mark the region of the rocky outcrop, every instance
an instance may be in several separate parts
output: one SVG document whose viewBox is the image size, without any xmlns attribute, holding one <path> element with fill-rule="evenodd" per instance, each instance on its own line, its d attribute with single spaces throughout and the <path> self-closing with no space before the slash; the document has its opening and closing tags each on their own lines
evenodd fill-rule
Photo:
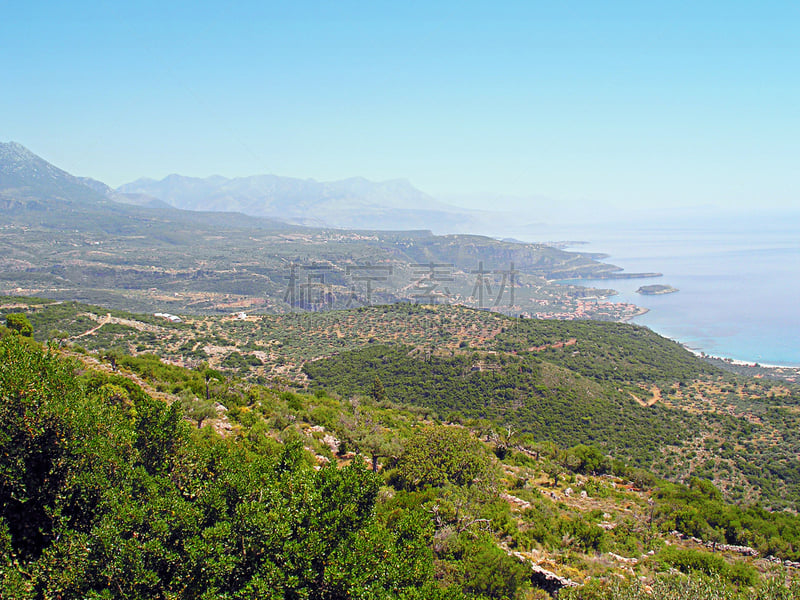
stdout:
<svg viewBox="0 0 800 600">
<path fill-rule="evenodd" d="M 800 569 L 800 562 L 791 561 L 787 559 L 782 561 L 780 558 L 770 555 L 765 558 L 766 561 L 776 564 L 791 568 Z"/>
<path fill-rule="evenodd" d="M 526 510 L 531 508 L 531 504 L 528 502 L 522 499 L 507 493 L 501 493 L 500 498 L 507 501 L 510 504 L 517 507 L 521 510 Z"/>
<path fill-rule="evenodd" d="M 505 549 L 508 554 L 516 558 L 527 565 L 531 570 L 531 583 L 555 597 L 562 588 L 569 587 L 577 587 L 579 584 L 567 578 L 558 575 L 540 566 L 522 553 Z"/>
<path fill-rule="evenodd" d="M 759 551 L 749 546 L 734 545 L 720 543 L 716 543 L 709 541 L 704 541 L 696 537 L 687 536 L 677 531 L 672 531 L 670 534 L 681 539 L 687 539 L 699 545 L 703 545 L 716 551 L 737 553 L 744 556 L 759 557 Z"/>
</svg>

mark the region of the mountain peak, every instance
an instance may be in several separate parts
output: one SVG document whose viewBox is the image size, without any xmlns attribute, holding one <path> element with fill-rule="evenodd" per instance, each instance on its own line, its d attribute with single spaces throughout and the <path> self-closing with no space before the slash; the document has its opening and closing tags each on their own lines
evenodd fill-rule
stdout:
<svg viewBox="0 0 800 600">
<path fill-rule="evenodd" d="M 0 142 L 0 165 L 5 166 L 9 164 L 17 164 L 35 161 L 45 161 L 33 153 L 24 146 L 14 141 L 11 141 L 6 143 Z"/>
<path fill-rule="evenodd" d="M 78 178 L 58 168 L 32 152 L 17 142 L 0 143 L 0 195 L 13 199 L 18 207 L 29 201 L 33 201 L 46 203 L 54 200 L 72 202 L 78 200 L 82 202 L 97 203 L 105 200 L 105 195 L 88 186 Z"/>
<path fill-rule="evenodd" d="M 56 178 L 69 175 L 35 154 L 19 143 L 13 141 L 8 143 L 0 143 L 0 182 L 7 183 L 6 179 L 11 178 L 15 184 L 20 179 L 32 178 L 40 180 Z"/>
</svg>

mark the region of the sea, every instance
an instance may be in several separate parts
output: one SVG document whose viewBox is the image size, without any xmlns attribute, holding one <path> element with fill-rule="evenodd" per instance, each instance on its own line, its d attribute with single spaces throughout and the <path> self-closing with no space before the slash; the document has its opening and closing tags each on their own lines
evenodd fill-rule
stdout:
<svg viewBox="0 0 800 600">
<path fill-rule="evenodd" d="M 602 260 L 622 268 L 624 273 L 659 272 L 661 277 L 570 281 L 581 285 L 615 289 L 618 293 L 610 301 L 629 302 L 648 309 L 647 313 L 633 320 L 700 353 L 763 365 L 800 366 L 800 213 L 773 213 L 685 219 L 667 217 L 535 229 L 526 233 L 526 241 L 567 241 L 566 250 L 606 254 Z M 639 287 L 647 284 L 663 284 L 678 288 L 678 292 L 661 295 L 643 295 L 636 292 Z"/>
</svg>

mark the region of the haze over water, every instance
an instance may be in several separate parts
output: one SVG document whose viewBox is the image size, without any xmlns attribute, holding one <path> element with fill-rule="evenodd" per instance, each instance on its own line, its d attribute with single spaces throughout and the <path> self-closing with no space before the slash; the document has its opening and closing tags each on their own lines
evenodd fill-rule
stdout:
<svg viewBox="0 0 800 600">
<path fill-rule="evenodd" d="M 572 246 L 569 250 L 601 252 L 609 255 L 605 261 L 623 268 L 625 272 L 661 272 L 660 278 L 578 281 L 582 285 L 617 289 L 618 293 L 611 301 L 635 303 L 650 310 L 633 321 L 695 349 L 712 355 L 765 364 L 800 365 L 800 218 L 789 214 L 777 217 L 752 217 L 681 224 L 631 223 L 615 227 L 597 226 L 551 230 L 549 239 L 578 240 L 590 243 Z M 636 289 L 646 284 L 666 284 L 680 289 L 677 293 L 653 296 L 637 294 Z M 526 235 L 526 239 L 542 239 L 542 230 Z"/>
</svg>

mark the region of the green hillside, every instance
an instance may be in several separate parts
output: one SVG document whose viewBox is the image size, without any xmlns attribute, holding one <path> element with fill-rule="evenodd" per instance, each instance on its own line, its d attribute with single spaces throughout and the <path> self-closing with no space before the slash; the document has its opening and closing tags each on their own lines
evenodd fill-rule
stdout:
<svg viewBox="0 0 800 600">
<path fill-rule="evenodd" d="M 381 481 L 358 461 L 341 469 L 333 466 L 314 472 L 300 443 L 275 444 L 269 451 L 253 452 L 244 444 L 226 442 L 211 435 L 193 435 L 182 419 L 181 405 L 153 400 L 128 379 L 96 372 L 75 376 L 78 364 L 24 345 L 10 334 L 0 344 L 0 389 L 2 393 L 0 441 L 0 584 L 3 598 L 336 598 L 434 598 L 444 594 L 432 580 L 431 528 L 409 515 L 388 522 L 377 518 L 374 510 Z M 455 589 L 447 597 L 461 597 Z"/>
<path fill-rule="evenodd" d="M 425 306 L 405 304 L 316 313 L 238 317 L 186 317 L 179 324 L 151 315 L 134 314 L 70 302 L 58 303 L 7 296 L 0 305 L 0 314 L 24 310 L 34 327 L 34 336 L 41 341 L 52 339 L 105 354 L 155 354 L 177 365 L 196 367 L 203 365 L 256 382 L 297 387 L 307 386 L 307 372 L 315 377 L 314 385 L 334 387 L 345 394 L 365 394 L 377 374 L 394 400 L 426 407 L 443 418 L 487 418 L 565 445 L 594 443 L 616 457 L 647 468 L 674 481 L 687 481 L 692 476 L 713 480 L 728 499 L 745 502 L 764 501 L 768 507 L 795 507 L 798 499 L 798 456 L 800 452 L 800 389 L 794 384 L 727 373 L 644 328 L 615 323 L 512 319 L 495 313 L 454 306 Z M 372 364 L 385 349 L 394 359 Z M 388 343 L 395 347 L 370 349 Z M 398 346 L 410 346 L 403 355 Z M 424 372 L 429 378 L 413 377 Z"/>
<path fill-rule="evenodd" d="M 118 356 L 113 364 L 94 356 L 43 350 L 24 336 L 2 329 L 0 333 L 0 583 L 3 598 L 306 598 L 310 599 L 433 598 L 541 598 L 567 584 L 559 598 L 637 598 L 659 589 L 676 598 L 786 598 L 797 592 L 792 568 L 781 570 L 763 556 L 800 559 L 800 520 L 794 515 L 726 504 L 714 486 L 696 478 L 687 486 L 670 484 L 606 458 L 592 446 L 558 447 L 483 421 L 448 427 L 431 420 L 428 410 L 391 403 L 379 386 L 357 401 L 318 391 L 310 395 L 261 386 L 212 370 L 189 370 L 163 363 L 156 356 Z M 750 545 L 758 557 L 748 557 L 722 543 Z M 699 541 L 668 534 L 672 530 L 720 545 L 716 553 Z M 201 418 L 205 396 L 218 403 Z"/>
<path fill-rule="evenodd" d="M 594 379 L 541 359 L 482 352 L 464 353 L 453 357 L 427 356 L 407 346 L 372 346 L 361 350 L 344 353 L 336 357 L 307 363 L 304 369 L 315 385 L 332 389 L 345 396 L 367 393 L 376 377 L 382 382 L 388 399 L 401 404 L 411 404 L 433 409 L 440 418 L 481 419 L 509 425 L 538 439 L 566 446 L 584 443 L 597 445 L 606 453 L 647 468 L 661 456 L 661 449 L 699 435 L 702 423 L 680 411 L 659 406 L 640 407 L 628 394 L 599 383 Z"/>
<path fill-rule="evenodd" d="M 379 378 L 390 400 L 430 408 L 442 419 L 481 418 L 532 434 L 538 439 L 565 445 L 587 443 L 599 446 L 606 453 L 674 480 L 685 481 L 692 475 L 713 480 L 732 500 L 763 500 L 773 506 L 796 507 L 800 491 L 800 440 L 798 436 L 800 389 L 769 381 L 737 378 L 698 358 L 676 344 L 644 328 L 615 323 L 508 320 L 498 333 L 477 352 L 464 347 L 436 352 L 433 346 L 369 346 L 305 363 L 304 370 L 315 386 L 327 387 L 345 395 L 366 394 L 375 378 Z"/>
<path fill-rule="evenodd" d="M 720 374 L 721 370 L 698 358 L 677 343 L 657 334 L 645 327 L 613 322 L 543 320 L 535 319 L 520 319 L 512 321 L 513 325 L 497 336 L 494 348 L 500 351 L 535 355 L 597 380 L 621 383 L 664 383 L 685 382 L 699 377 Z"/>
</svg>

